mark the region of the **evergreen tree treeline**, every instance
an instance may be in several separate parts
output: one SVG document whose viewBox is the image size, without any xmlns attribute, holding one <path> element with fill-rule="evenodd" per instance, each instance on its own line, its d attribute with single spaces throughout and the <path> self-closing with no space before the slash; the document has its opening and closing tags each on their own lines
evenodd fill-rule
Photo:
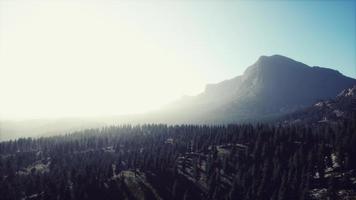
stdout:
<svg viewBox="0 0 356 200">
<path fill-rule="evenodd" d="M 159 124 L 133 126 L 129 125 L 105 127 L 100 129 L 90 129 L 61 136 L 35 138 L 24 138 L 0 143 L 0 199 L 133 199 L 135 194 L 131 193 L 123 172 L 130 171 L 137 177 L 145 177 L 150 185 L 158 193 L 145 191 L 145 199 L 155 199 L 157 194 L 164 199 L 224 199 L 228 200 L 239 199 L 247 200 L 260 199 L 312 199 L 312 188 L 327 189 L 327 198 L 336 199 L 337 191 L 351 189 L 355 186 L 351 180 L 356 174 L 356 120 L 348 120 L 337 124 L 301 125 L 278 125 L 256 124 L 210 126 L 187 125 L 171 126 Z"/>
</svg>

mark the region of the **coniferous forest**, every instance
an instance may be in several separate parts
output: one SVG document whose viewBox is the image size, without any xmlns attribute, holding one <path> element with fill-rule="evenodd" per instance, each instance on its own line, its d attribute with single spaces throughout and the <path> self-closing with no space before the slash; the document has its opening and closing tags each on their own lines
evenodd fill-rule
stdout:
<svg viewBox="0 0 356 200">
<path fill-rule="evenodd" d="M 183 199 L 224 199 L 228 200 L 237 199 L 247 200 L 260 199 L 355 199 L 356 177 L 356 120 L 344 120 L 336 123 L 324 124 L 282 124 L 278 125 L 256 124 L 210 126 L 204 125 L 183 125 L 171 126 L 160 124 L 111 126 L 98 129 L 90 129 L 65 135 L 39 138 L 24 138 L 0 143 L 0 196 L 2 200 L 19 199 L 170 199 L 178 200 Z"/>
</svg>

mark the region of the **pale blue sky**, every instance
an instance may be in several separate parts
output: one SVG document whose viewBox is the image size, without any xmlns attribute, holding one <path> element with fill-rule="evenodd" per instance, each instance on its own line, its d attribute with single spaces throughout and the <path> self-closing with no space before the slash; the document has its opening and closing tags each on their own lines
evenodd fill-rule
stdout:
<svg viewBox="0 0 356 200">
<path fill-rule="evenodd" d="M 244 1 L 223 1 L 218 3 L 201 1 L 197 1 L 191 5 L 190 13 L 191 19 L 197 27 L 196 34 L 200 35 L 205 50 L 204 54 L 209 55 L 208 60 L 214 60 L 212 68 L 219 66 L 222 73 L 219 78 L 226 77 L 232 77 L 241 73 L 247 66 L 251 64 L 261 55 L 281 54 L 310 65 L 315 65 L 337 69 L 347 76 L 356 77 L 356 9 L 356 1 L 256 1 L 252 2 Z"/>
<path fill-rule="evenodd" d="M 356 77 L 356 62 L 355 1 L 246 1 L 172 0 L 168 1 L 154 0 L 28 0 L 0 0 L 0 118 L 31 118 L 54 117 L 110 115 L 144 112 L 158 108 L 185 95 L 195 95 L 203 91 L 206 84 L 218 82 L 240 75 L 262 55 L 281 54 L 307 64 L 333 68 L 348 76 Z"/>
</svg>

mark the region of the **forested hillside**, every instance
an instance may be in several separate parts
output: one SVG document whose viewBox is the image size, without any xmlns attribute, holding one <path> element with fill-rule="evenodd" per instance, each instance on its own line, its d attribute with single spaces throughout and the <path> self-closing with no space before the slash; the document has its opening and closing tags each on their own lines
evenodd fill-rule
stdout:
<svg viewBox="0 0 356 200">
<path fill-rule="evenodd" d="M 105 127 L 101 129 L 91 129 L 62 136 L 48 137 L 35 139 L 25 138 L 0 143 L 0 196 L 2 200 L 15 199 L 158 199 L 242 199 L 246 200 L 265 199 L 356 199 L 356 121 L 350 119 L 333 124 L 323 124 L 311 125 L 303 124 L 274 126 L 263 124 L 253 125 L 199 126 L 187 125 L 173 126 L 161 125 L 121 126 Z"/>
</svg>

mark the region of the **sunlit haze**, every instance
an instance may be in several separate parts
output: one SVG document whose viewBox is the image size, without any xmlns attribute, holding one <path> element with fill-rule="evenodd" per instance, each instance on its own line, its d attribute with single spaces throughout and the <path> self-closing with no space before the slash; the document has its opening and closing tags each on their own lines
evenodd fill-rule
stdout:
<svg viewBox="0 0 356 200">
<path fill-rule="evenodd" d="M 351 1 L 339 3 L 325 2 L 322 7 L 315 3 L 275 4 L 271 1 L 268 5 L 253 3 L 227 1 L 223 3 L 217 3 L 205 1 L 178 1 L 174 2 L 152 1 L 101 1 L 9 0 L 0 0 L 0 119 L 7 119 L 117 115 L 144 112 L 156 109 L 185 95 L 195 95 L 204 90 L 205 84 L 224 80 L 239 75 L 261 55 L 281 54 L 289 56 L 311 65 L 315 64 L 336 69 L 348 76 L 356 77 L 354 47 L 349 43 L 355 43 L 355 20 L 342 20 L 355 18 L 355 4 Z M 299 8 L 305 11 L 305 18 L 296 18 Z M 323 21 L 328 12 L 334 12 L 333 19 Z M 331 26 L 333 20 L 340 20 L 339 27 Z M 277 15 L 273 10 L 285 10 Z"/>
</svg>

